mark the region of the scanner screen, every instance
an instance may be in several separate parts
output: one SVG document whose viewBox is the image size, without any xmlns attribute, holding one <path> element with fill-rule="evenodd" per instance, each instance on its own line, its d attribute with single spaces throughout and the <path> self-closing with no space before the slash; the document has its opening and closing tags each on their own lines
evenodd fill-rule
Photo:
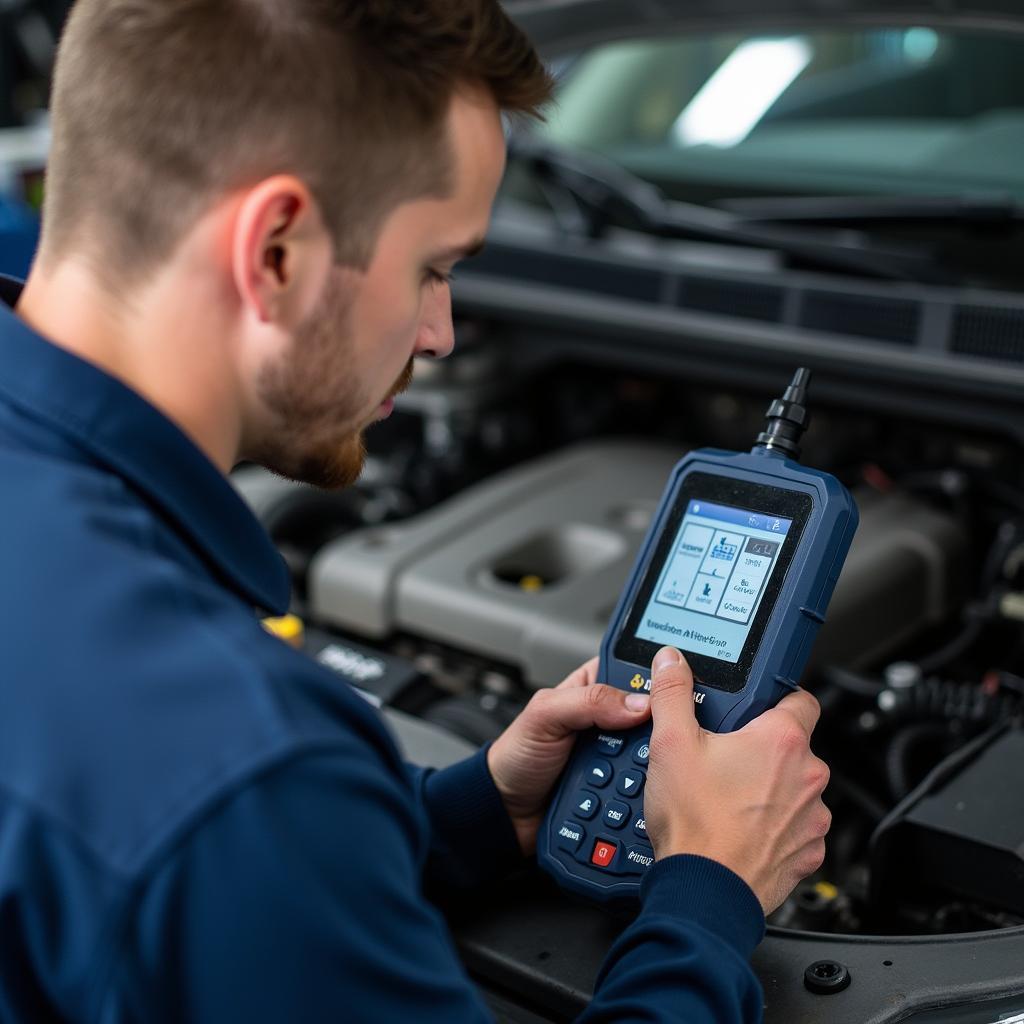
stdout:
<svg viewBox="0 0 1024 1024">
<path fill-rule="evenodd" d="M 665 644 L 729 663 L 737 663 L 793 520 L 692 498 L 680 524 L 672 549 L 635 631 L 635 637 L 661 645 Z"/>
</svg>

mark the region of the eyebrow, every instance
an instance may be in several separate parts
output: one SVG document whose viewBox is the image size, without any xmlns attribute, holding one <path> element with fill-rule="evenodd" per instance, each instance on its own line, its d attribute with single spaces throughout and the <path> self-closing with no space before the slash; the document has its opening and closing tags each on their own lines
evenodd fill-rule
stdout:
<svg viewBox="0 0 1024 1024">
<path fill-rule="evenodd" d="M 485 239 L 481 238 L 472 241 L 464 245 L 458 245 L 434 254 L 433 259 L 440 261 L 445 261 L 449 260 L 456 261 L 469 258 L 478 254 L 484 247 L 485 243 Z"/>
</svg>

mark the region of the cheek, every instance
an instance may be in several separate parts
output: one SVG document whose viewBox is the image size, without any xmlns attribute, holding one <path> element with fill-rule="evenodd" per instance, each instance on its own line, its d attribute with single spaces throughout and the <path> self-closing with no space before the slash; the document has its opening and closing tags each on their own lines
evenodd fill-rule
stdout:
<svg viewBox="0 0 1024 1024">
<path fill-rule="evenodd" d="M 368 358 L 381 364 L 404 363 L 410 356 L 418 334 L 421 311 L 421 297 L 418 289 L 402 295 L 393 289 L 389 294 L 381 295 L 376 303 L 367 309 L 366 332 L 360 332 L 361 343 L 368 349 Z"/>
<path fill-rule="evenodd" d="M 377 257 L 363 281 L 358 294 L 352 328 L 358 351 L 359 371 L 372 385 L 380 379 L 389 385 L 411 356 L 417 342 L 424 292 L 419 266 L 411 264 L 406 247 L 394 245 L 383 255 L 379 248 Z"/>
</svg>

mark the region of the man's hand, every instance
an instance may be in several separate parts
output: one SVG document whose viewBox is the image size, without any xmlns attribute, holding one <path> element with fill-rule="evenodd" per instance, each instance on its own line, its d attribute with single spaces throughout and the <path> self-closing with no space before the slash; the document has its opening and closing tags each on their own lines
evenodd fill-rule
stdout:
<svg viewBox="0 0 1024 1024">
<path fill-rule="evenodd" d="M 779 906 L 799 881 L 819 868 L 825 853 L 824 839 L 832 817 L 820 798 L 830 776 L 826 764 L 811 753 L 809 740 L 820 711 L 817 701 L 804 690 L 790 695 L 735 733 L 716 734 L 705 731 L 697 723 L 694 710 L 692 673 L 680 653 L 664 647 L 654 659 L 652 695 L 653 730 L 644 805 L 647 828 L 658 859 L 681 853 L 699 854 L 724 864 L 747 882 L 768 914 Z"/>
<path fill-rule="evenodd" d="M 642 694 L 629 694 L 595 682 L 598 662 L 596 657 L 573 673 L 557 687 L 537 692 L 517 718 L 494 743 L 488 751 L 488 767 L 514 826 L 521 848 L 526 855 L 534 853 L 537 830 L 546 812 L 552 789 L 570 754 L 578 731 L 595 727 L 610 730 L 625 730 L 641 724 L 649 715 L 650 698 Z"/>
</svg>

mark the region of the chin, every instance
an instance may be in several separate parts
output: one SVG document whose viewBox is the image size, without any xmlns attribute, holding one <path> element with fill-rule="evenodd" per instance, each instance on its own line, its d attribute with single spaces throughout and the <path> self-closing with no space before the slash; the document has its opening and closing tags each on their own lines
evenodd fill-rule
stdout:
<svg viewBox="0 0 1024 1024">
<path fill-rule="evenodd" d="M 326 490 L 339 490 L 355 484 L 361 474 L 365 464 L 366 452 L 362 431 L 332 445 L 320 445 L 302 452 L 281 453 L 279 457 L 258 460 L 268 469 L 288 479 Z"/>
</svg>

